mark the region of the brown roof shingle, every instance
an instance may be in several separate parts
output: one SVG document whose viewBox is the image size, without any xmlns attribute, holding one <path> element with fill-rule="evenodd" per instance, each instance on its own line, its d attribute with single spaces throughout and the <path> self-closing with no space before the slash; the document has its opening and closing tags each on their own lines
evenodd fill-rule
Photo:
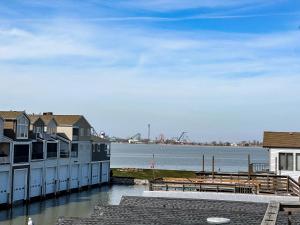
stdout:
<svg viewBox="0 0 300 225">
<path fill-rule="evenodd" d="M 79 119 L 83 116 L 79 115 L 54 115 L 54 117 L 58 125 L 74 125 L 77 121 L 78 123 Z"/>
<path fill-rule="evenodd" d="M 264 131 L 263 147 L 286 148 L 300 148 L 300 132 L 274 132 L 266 131 L 265 133 Z"/>
<path fill-rule="evenodd" d="M 0 116 L 4 119 L 15 119 L 19 116 L 25 112 L 23 111 L 0 111 Z"/>
</svg>

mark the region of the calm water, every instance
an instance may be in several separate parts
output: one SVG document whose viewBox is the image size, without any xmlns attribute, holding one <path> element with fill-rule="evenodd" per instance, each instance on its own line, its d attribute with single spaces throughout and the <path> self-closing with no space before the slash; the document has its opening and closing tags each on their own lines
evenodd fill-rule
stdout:
<svg viewBox="0 0 300 225">
<path fill-rule="evenodd" d="M 118 204 L 122 195 L 141 195 L 143 191 L 147 189 L 147 186 L 127 186 L 113 185 L 112 187 L 106 186 L 99 188 L 90 189 L 90 190 L 59 197 L 55 199 L 51 199 L 41 202 L 36 202 L 31 204 L 27 206 L 19 206 L 14 208 L 10 210 L 4 210 L 0 211 L 0 225 L 27 225 L 26 221 L 28 217 L 31 217 L 36 225 L 54 225 L 58 217 L 63 216 L 80 216 L 85 217 L 89 215 L 92 211 L 94 207 L 97 203 L 110 204 Z"/>
<path fill-rule="evenodd" d="M 202 155 L 205 154 L 205 170 L 211 170 L 212 158 L 213 154 L 215 157 L 215 169 L 228 172 L 247 171 L 248 154 L 250 154 L 252 162 L 263 163 L 268 163 L 269 158 L 266 150 L 262 148 L 232 147 L 213 147 L 191 146 L 154 145 L 132 144 L 113 144 L 112 147 L 111 168 L 119 168 L 123 167 L 128 168 L 150 168 L 153 155 L 154 153 L 155 168 L 164 169 L 187 170 L 198 171 L 202 169 Z"/>
<path fill-rule="evenodd" d="M 176 146 L 158 145 L 146 145 L 112 144 L 111 167 L 116 168 L 120 167 L 135 168 L 149 168 L 154 153 L 155 159 L 155 168 L 183 170 L 200 170 L 202 167 L 202 155 L 205 154 L 205 170 L 211 170 L 211 159 L 214 154 L 215 158 L 215 165 L 216 171 L 219 167 L 221 171 L 247 171 L 247 158 L 250 153 L 252 162 L 259 162 L 263 163 L 268 162 L 268 155 L 267 151 L 261 148 L 243 148 L 221 147 Z M 104 204 L 118 204 L 122 195 L 141 195 L 143 191 L 148 188 L 145 186 L 123 186 L 115 185 L 111 187 L 105 186 L 78 193 L 74 193 L 70 195 L 62 196 L 56 199 L 50 199 L 46 201 L 33 203 L 27 206 L 19 206 L 9 210 L 4 210 L 0 211 L 0 225 L 25 225 L 28 217 L 32 217 L 36 225 L 53 225 L 59 216 L 88 216 L 96 203 L 100 202 Z"/>
</svg>

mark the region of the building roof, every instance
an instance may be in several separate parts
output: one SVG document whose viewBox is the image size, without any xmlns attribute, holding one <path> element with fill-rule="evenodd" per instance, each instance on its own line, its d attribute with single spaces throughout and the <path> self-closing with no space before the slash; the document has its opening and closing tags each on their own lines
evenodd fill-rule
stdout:
<svg viewBox="0 0 300 225">
<path fill-rule="evenodd" d="M 55 122 L 56 123 L 57 123 L 53 115 L 38 115 L 32 114 L 28 116 L 32 124 L 36 122 L 39 118 L 43 121 L 45 125 L 48 125 L 50 121 L 54 120 Z"/>
<path fill-rule="evenodd" d="M 58 125 L 71 125 L 71 126 L 78 122 L 83 116 L 79 115 L 54 115 L 54 117 Z"/>
<path fill-rule="evenodd" d="M 263 147 L 274 148 L 300 148 L 300 132 L 272 132 L 266 131 L 265 133 L 264 131 Z"/>
<path fill-rule="evenodd" d="M 260 225 L 269 204 L 263 203 L 255 203 L 226 201 L 210 200 L 192 199 L 161 198 L 139 197 L 124 197 L 119 205 L 113 205 L 107 206 L 99 205 L 94 208 L 94 211 L 89 218 L 60 218 L 57 224 L 62 225 L 69 225 L 73 224 L 80 225 L 90 225 L 94 224 L 101 225 L 123 225 L 123 224 L 140 225 L 157 224 L 155 225 L 182 224 L 207 224 L 207 217 L 223 217 L 231 219 L 229 225 L 238 225 L 242 224 L 253 225 Z"/>
<path fill-rule="evenodd" d="M 29 114 L 28 116 L 32 125 L 33 124 L 40 118 L 40 115 L 35 115 Z"/>
<path fill-rule="evenodd" d="M 26 116 L 25 111 L 0 111 L 0 116 L 4 119 L 15 119 L 21 115 L 21 114 L 25 114 Z"/>
</svg>

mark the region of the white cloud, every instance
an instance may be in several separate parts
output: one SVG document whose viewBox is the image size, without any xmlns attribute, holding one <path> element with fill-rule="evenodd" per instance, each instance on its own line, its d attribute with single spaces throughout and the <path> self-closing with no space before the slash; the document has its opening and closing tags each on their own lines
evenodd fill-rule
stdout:
<svg viewBox="0 0 300 225">
<path fill-rule="evenodd" d="M 29 28 L 25 26 L 21 29 L 17 27 L 0 28 L 0 82 L 4 84 L 0 90 L 0 105 L 8 110 L 15 107 L 33 112 L 54 111 L 61 113 L 82 113 L 87 115 L 99 130 L 104 128 L 114 135 L 126 136 L 126 134 L 136 132 L 133 127 L 141 127 L 152 121 L 155 126 L 157 135 L 163 128 L 168 136 L 177 129 L 187 128 L 192 138 L 199 138 L 199 133 L 203 132 L 203 139 L 211 140 L 217 132 L 221 139 L 260 138 L 263 129 L 300 129 L 296 123 L 299 113 L 300 92 L 298 86 L 300 79 L 299 51 L 300 47 L 298 32 L 284 32 L 269 34 L 243 34 L 200 31 L 190 32 L 110 26 L 103 24 L 92 24 L 79 23 L 71 25 L 58 20 L 51 23 L 41 23 Z M 51 63 L 52 59 L 62 60 L 70 60 L 69 64 Z M 39 59 L 51 60 L 40 65 Z M 18 63 L 23 59 L 26 63 Z M 288 118 L 281 118 L 288 114 Z"/>
<path fill-rule="evenodd" d="M 157 11 L 171 11 L 191 9 L 200 8 L 219 8 L 240 7 L 253 6 L 258 7 L 264 5 L 268 3 L 275 3 L 279 1 L 275 1 L 247 0 L 240 1 L 232 0 L 174 0 L 154 0 L 150 1 L 144 0 L 127 0 L 125 1 L 121 1 L 121 3 L 116 3 L 132 8 L 138 8 L 146 10 Z"/>
</svg>

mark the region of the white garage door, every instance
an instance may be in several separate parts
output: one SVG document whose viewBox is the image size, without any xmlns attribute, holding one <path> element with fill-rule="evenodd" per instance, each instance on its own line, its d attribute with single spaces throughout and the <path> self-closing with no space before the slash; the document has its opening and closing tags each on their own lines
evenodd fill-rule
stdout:
<svg viewBox="0 0 300 225">
<path fill-rule="evenodd" d="M 30 197 L 42 196 L 42 168 L 31 169 L 30 180 Z"/>
<path fill-rule="evenodd" d="M 46 168 L 46 194 L 55 193 L 56 189 L 56 167 L 50 167 Z"/>
<path fill-rule="evenodd" d="M 8 185 L 9 177 L 9 173 L 8 171 L 6 172 L 0 172 L 0 204 L 7 203 L 8 199 Z"/>
<path fill-rule="evenodd" d="M 22 168 L 24 169 L 14 169 L 13 189 L 13 202 L 26 199 L 27 185 L 27 173 L 28 169 L 26 168 Z"/>
<path fill-rule="evenodd" d="M 81 186 L 87 186 L 89 183 L 89 165 L 87 164 L 82 164 L 81 179 L 81 183 L 80 181 Z"/>
<path fill-rule="evenodd" d="M 60 191 L 67 190 L 68 182 L 68 166 L 61 166 L 59 170 L 59 189 Z"/>
<path fill-rule="evenodd" d="M 99 175 L 100 171 L 99 167 L 99 163 L 95 163 L 93 164 L 92 165 L 92 184 L 98 184 L 99 182 Z"/>
<path fill-rule="evenodd" d="M 79 186 L 79 165 L 72 165 L 71 168 L 71 189 L 78 188 Z"/>
<path fill-rule="evenodd" d="M 109 168 L 109 162 L 102 162 L 102 167 L 101 171 L 102 169 L 101 173 L 102 171 L 101 178 L 101 182 L 104 183 L 109 181 L 109 171 L 110 173 Z"/>
</svg>

